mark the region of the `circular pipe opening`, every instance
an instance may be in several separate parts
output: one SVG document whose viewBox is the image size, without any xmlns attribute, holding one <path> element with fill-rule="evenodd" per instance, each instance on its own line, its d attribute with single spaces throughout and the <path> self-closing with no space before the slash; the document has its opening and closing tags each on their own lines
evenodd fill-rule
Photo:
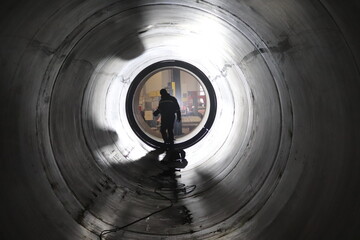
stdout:
<svg viewBox="0 0 360 240">
<path fill-rule="evenodd" d="M 182 116 L 182 122 L 175 124 L 174 132 L 175 134 L 175 147 L 184 149 L 195 144 L 203 138 L 210 129 L 214 121 L 216 113 L 216 95 L 211 83 L 204 73 L 196 67 L 184 61 L 172 60 L 155 63 L 147 67 L 136 76 L 129 88 L 126 99 L 126 114 L 132 129 L 140 139 L 150 146 L 157 148 L 162 146 L 162 142 L 161 135 L 159 131 L 159 118 L 154 118 L 152 112 L 157 108 L 159 100 L 159 90 L 166 87 L 170 93 L 176 97 L 180 105 Z M 194 87 L 189 89 L 196 91 L 182 91 L 182 87 L 191 82 Z M 146 96 L 151 101 L 146 101 Z M 167 75 L 165 78 L 160 75 Z"/>
</svg>

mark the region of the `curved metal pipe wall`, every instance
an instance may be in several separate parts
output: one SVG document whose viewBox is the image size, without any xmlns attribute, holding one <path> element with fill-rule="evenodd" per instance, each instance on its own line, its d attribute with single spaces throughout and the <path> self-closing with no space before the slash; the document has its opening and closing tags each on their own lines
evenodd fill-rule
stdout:
<svg viewBox="0 0 360 240">
<path fill-rule="evenodd" d="M 1 166 L 2 188 L 1 201 L 2 239 L 98 239 L 101 231 L 126 225 L 160 209 L 164 210 L 115 233 L 103 236 L 107 239 L 353 239 L 360 237 L 359 226 L 359 114 L 359 36 L 352 24 L 358 20 L 359 5 L 354 1 L 345 7 L 332 1 L 244 1 L 236 2 L 175 0 L 131 1 L 37 1 L 29 3 L 11 2 L 2 6 L 1 35 L 1 90 L 2 102 Z M 201 141 L 185 150 L 188 163 L 175 185 L 194 190 L 175 195 L 170 209 L 168 192 L 157 188 L 160 174 L 166 169 L 158 161 L 159 154 L 138 139 L 127 121 L 124 105 L 129 84 L 141 70 L 155 62 L 170 59 L 182 60 L 194 65 L 207 75 L 216 92 L 218 109 L 214 125 Z M 157 196 L 155 190 L 164 193 Z"/>
</svg>

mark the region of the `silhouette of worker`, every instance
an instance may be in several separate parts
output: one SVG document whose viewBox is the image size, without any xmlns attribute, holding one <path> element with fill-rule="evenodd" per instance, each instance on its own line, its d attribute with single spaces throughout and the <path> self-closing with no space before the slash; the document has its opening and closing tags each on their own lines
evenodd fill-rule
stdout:
<svg viewBox="0 0 360 240">
<path fill-rule="evenodd" d="M 161 124 L 160 131 L 166 147 L 172 147 L 174 143 L 174 135 L 173 131 L 175 119 L 175 114 L 177 118 L 177 121 L 181 122 L 181 117 L 180 108 L 176 98 L 170 95 L 166 90 L 167 89 L 161 89 L 160 91 L 161 99 L 159 103 L 158 109 L 152 114 L 156 117 L 159 113 L 161 116 Z"/>
</svg>

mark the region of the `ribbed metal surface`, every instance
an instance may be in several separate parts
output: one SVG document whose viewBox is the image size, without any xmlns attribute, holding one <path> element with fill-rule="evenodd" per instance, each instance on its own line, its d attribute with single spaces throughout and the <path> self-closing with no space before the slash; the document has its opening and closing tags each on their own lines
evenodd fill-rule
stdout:
<svg viewBox="0 0 360 240">
<path fill-rule="evenodd" d="M 1 35 L 2 78 L 1 82 L 2 110 L 2 143 L 1 171 L 2 179 L 1 212 L 3 225 L 0 236 L 5 239 L 160 239 L 356 239 L 359 235 L 359 136 L 359 71 L 356 63 L 359 58 L 358 34 L 349 24 L 356 20 L 359 8 L 355 2 L 347 8 L 330 1 L 194 1 L 186 0 L 162 1 L 37 1 L 27 3 L 13 2 L 2 6 Z M 125 103 L 130 84 L 141 71 L 151 64 L 165 60 L 180 60 L 196 66 L 208 77 L 215 91 L 217 110 L 213 126 L 203 139 L 185 150 L 166 154 L 153 149 L 141 141 L 133 131 L 126 115 Z"/>
</svg>

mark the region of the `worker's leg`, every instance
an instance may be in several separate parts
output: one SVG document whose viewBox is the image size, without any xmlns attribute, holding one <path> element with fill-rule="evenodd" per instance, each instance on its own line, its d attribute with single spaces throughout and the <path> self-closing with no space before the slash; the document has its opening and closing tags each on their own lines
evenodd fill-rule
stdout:
<svg viewBox="0 0 360 240">
<path fill-rule="evenodd" d="M 168 140 L 171 145 L 175 144 L 174 143 L 174 131 L 173 133 L 174 128 L 174 124 L 175 118 L 174 118 L 170 120 L 169 123 L 167 130 L 168 132 Z"/>
<path fill-rule="evenodd" d="M 160 129 L 160 130 L 164 143 L 167 143 L 168 141 L 167 127 L 166 125 L 162 123 Z"/>
<path fill-rule="evenodd" d="M 174 139 L 173 126 L 169 126 L 171 127 L 168 127 L 167 132 L 168 130 L 168 142 L 173 145 L 174 143 Z"/>
<path fill-rule="evenodd" d="M 169 144 L 173 145 L 174 141 L 173 126 L 174 128 L 175 115 L 173 116 L 167 117 L 163 117 L 162 115 L 162 119 L 160 131 L 162 135 L 165 144 Z"/>
</svg>

